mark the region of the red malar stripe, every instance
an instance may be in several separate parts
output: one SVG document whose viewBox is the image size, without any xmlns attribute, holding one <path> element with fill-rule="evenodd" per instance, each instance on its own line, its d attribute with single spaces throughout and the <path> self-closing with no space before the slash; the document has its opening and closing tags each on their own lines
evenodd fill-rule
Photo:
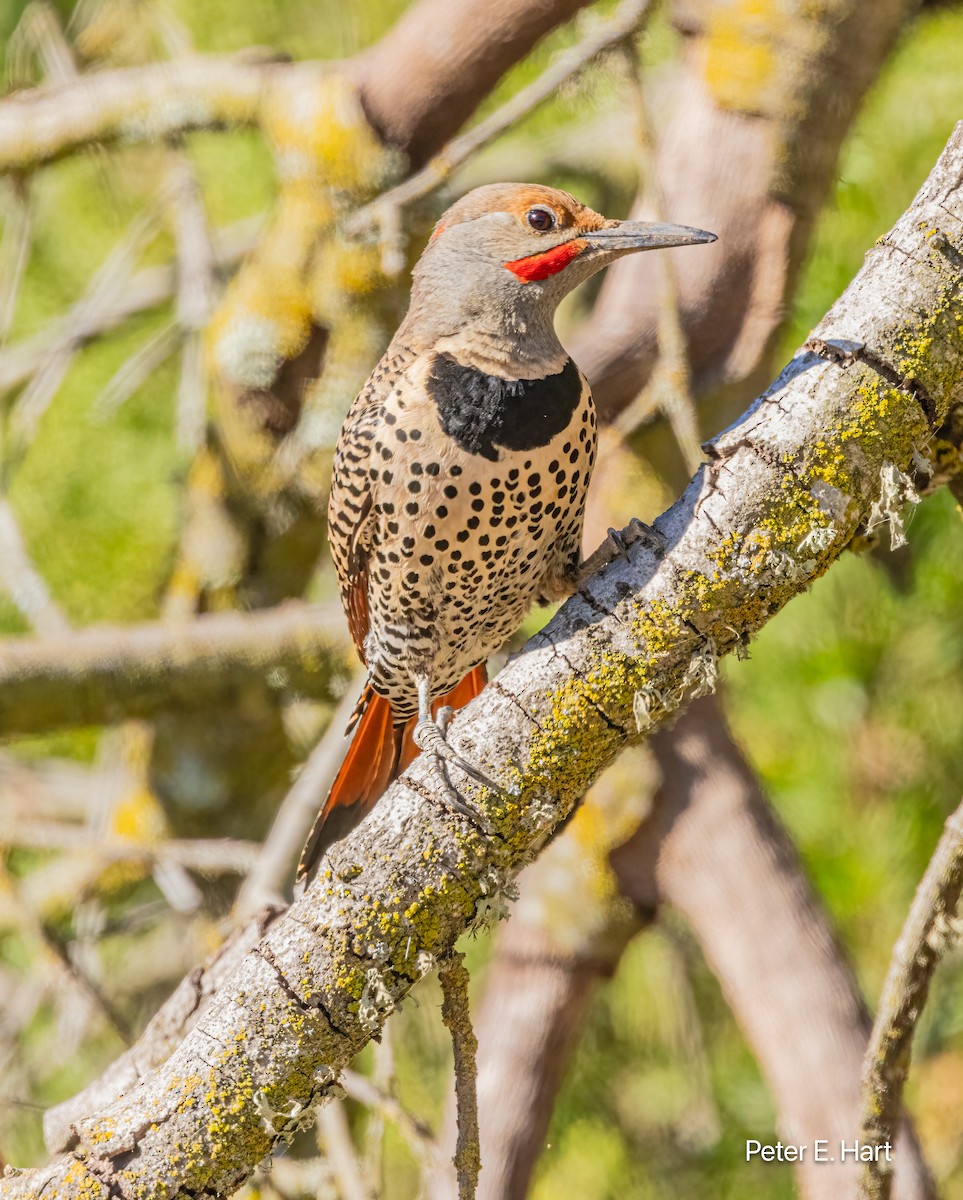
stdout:
<svg viewBox="0 0 963 1200">
<path fill-rule="evenodd" d="M 542 253 L 502 264 L 524 283 L 543 280 L 561 271 L 575 258 L 579 255 L 586 245 L 585 240 L 574 239 Z"/>
</svg>

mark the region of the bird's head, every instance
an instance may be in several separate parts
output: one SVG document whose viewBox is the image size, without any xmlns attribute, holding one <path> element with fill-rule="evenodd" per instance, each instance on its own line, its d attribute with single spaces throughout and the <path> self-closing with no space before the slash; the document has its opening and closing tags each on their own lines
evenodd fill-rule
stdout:
<svg viewBox="0 0 963 1200">
<path fill-rule="evenodd" d="M 507 351 L 538 359 L 558 347 L 552 322 L 557 304 L 572 289 L 616 259 L 638 251 L 713 242 L 716 235 L 686 226 L 607 219 L 563 191 L 539 185 L 504 183 L 476 187 L 443 213 L 415 270 L 408 330 L 455 342 L 474 339 L 476 346 L 500 339 Z"/>
</svg>

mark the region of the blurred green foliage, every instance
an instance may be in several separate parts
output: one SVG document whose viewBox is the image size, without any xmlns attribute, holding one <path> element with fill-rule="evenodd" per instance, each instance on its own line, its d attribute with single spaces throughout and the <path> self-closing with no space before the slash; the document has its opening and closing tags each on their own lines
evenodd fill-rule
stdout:
<svg viewBox="0 0 963 1200">
<path fill-rule="evenodd" d="M 907 550 L 847 557 L 766 629 L 753 645 L 751 662 L 726 664 L 728 706 L 734 730 L 795 838 L 870 998 L 877 994 L 910 896 L 963 785 L 963 524 L 948 493 L 924 500 L 910 526 Z M 773 1134 L 773 1111 L 764 1084 L 716 984 L 683 929 L 637 937 L 613 981 L 599 994 L 555 1115 L 534 1192 L 536 1200 L 746 1197 L 774 1200 L 792 1191 L 787 1167 L 745 1165 L 744 1139 Z M 5 478 L 35 561 L 72 621 L 145 619 L 155 614 L 175 544 L 186 464 L 172 437 L 176 362 L 164 366 L 106 423 L 92 419 L 92 405 L 114 372 L 169 312 L 135 320 L 78 356 L 23 460 L 8 465 Z M 963 109 L 963 9 L 926 11 L 908 32 L 870 97 L 846 148 L 787 327 L 787 355 L 847 284 L 869 246 L 892 224 L 922 182 Z M 32 333 L 77 298 L 117 236 L 143 206 L 163 167 L 163 151 L 147 148 L 117 153 L 109 171 L 96 153 L 59 164 L 42 174 L 35 189 L 36 238 L 14 336 Z M 272 44 L 299 56 L 347 56 L 377 37 L 404 7 L 403 0 L 370 0 L 350 6 L 331 0 L 178 0 L 174 7 L 202 50 L 228 51 L 253 44 Z M 949 1198 L 963 1197 L 962 1120 L 963 1064 L 963 965 L 955 955 L 942 969 L 920 1031 L 910 1093 L 925 1145 Z M 219 225 L 262 210 L 275 192 L 270 159 L 254 134 L 206 135 L 191 140 L 210 215 Z M 438 1123 L 449 1054 L 432 983 L 394 1024 L 402 1093 L 414 1111 Z M 56 1027 L 42 1008 L 21 1047 L 39 1104 L 69 1095 L 119 1050 L 114 1034 L 101 1030 L 65 1065 L 56 1054 Z M 528 140 L 619 102 L 610 74 L 597 71 L 527 120 L 511 137 Z M 666 965 L 673 954 L 684 964 L 706 1051 L 707 1089 L 694 1081 L 695 1069 L 669 1037 L 678 976 Z M 0 1107 L 0 1148 L 14 1162 L 27 1163 L 43 1156 L 37 1109 Z M 417 1170 L 399 1138 L 387 1140 L 388 1200 L 416 1195 Z M 530 78 L 573 33 L 563 30 L 505 80 L 490 105 Z M 36 952 L 28 937 L 0 932 L 0 961 L 23 967 Z M 487 941 L 468 945 L 476 990 L 483 988 Z M 23 5 L 0 0 L 0 38 L 9 37 Z M 91 753 L 89 734 L 58 738 L 57 752 Z M 22 631 L 22 620 L 0 595 L 0 631 Z M 649 55 L 668 53 L 673 39 L 661 24 Z M 171 247 L 160 232 L 143 260 L 155 261 Z"/>
</svg>

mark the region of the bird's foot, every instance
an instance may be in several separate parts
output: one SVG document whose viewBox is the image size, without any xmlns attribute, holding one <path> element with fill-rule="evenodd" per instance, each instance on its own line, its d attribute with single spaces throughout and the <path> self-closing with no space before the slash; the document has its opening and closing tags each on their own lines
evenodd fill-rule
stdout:
<svg viewBox="0 0 963 1200">
<path fill-rule="evenodd" d="M 627 561 L 629 548 L 638 542 L 643 542 L 649 545 L 659 557 L 664 555 L 666 548 L 666 540 L 660 532 L 637 518 L 633 518 L 623 530 L 608 529 L 606 539 L 580 566 L 578 576 L 583 583 L 588 577 L 620 558 Z"/>
<path fill-rule="evenodd" d="M 665 553 L 667 543 L 665 537 L 657 529 L 643 522 L 638 518 L 632 518 L 627 526 L 620 530 L 609 528 L 607 532 L 609 542 L 613 551 L 612 560 L 617 556 L 628 559 L 628 549 L 639 541 L 647 544 L 657 553 L 661 556 Z"/>
<path fill-rule="evenodd" d="M 498 785 L 454 750 L 446 740 L 446 731 L 455 711 L 448 705 L 440 710 L 435 719 L 420 719 L 413 732 L 413 741 L 430 759 L 434 770 L 442 785 L 446 802 L 451 809 L 467 819 L 484 834 L 491 835 L 491 827 L 480 811 L 465 800 L 451 783 L 448 772 L 449 765 L 455 767 L 479 784 L 493 791 L 499 791 Z"/>
<path fill-rule="evenodd" d="M 437 719 L 420 719 L 413 733 L 413 740 L 421 750 L 457 768 L 481 785 L 496 791 L 498 786 L 486 775 L 456 752 L 447 742 L 446 732 L 454 710 L 447 706 L 439 712 Z"/>
</svg>

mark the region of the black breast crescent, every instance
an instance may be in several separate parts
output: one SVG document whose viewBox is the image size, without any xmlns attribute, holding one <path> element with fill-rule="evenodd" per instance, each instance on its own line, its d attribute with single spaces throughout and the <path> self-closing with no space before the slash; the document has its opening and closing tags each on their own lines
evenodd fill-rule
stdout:
<svg viewBox="0 0 963 1200">
<path fill-rule="evenodd" d="M 498 448 L 519 451 L 532 450 L 546 445 L 568 426 L 582 394 L 582 379 L 573 361 L 569 359 L 561 372 L 539 379 L 508 380 L 462 364 L 447 354 L 437 354 L 433 361 L 427 377 L 427 391 L 437 408 L 442 429 L 465 450 L 493 461 L 498 461 Z"/>
</svg>

